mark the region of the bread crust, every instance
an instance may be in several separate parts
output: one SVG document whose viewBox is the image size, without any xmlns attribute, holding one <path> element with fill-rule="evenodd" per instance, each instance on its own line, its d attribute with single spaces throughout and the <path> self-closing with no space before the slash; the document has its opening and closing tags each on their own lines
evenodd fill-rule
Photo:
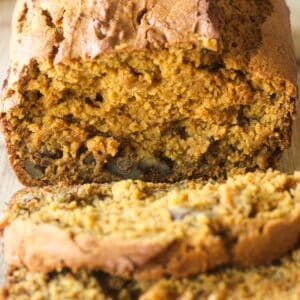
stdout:
<svg viewBox="0 0 300 300">
<path fill-rule="evenodd" d="M 45 1 L 19 0 L 15 9 L 13 21 L 13 33 L 10 52 L 11 62 L 10 71 L 2 94 L 1 111 L 5 113 L 13 107 L 20 104 L 20 94 L 9 95 L 15 84 L 20 86 L 26 78 L 28 70 L 34 60 L 52 60 L 54 65 L 69 62 L 75 59 L 89 60 L 108 52 L 131 51 L 138 49 L 161 48 L 185 42 L 197 42 L 201 37 L 218 40 L 221 48 L 222 42 L 222 33 L 224 26 L 220 10 L 213 1 L 208 0 L 192 1 L 181 0 L 163 1 L 121 1 L 113 0 L 97 3 L 97 8 L 86 1 L 81 2 L 65 0 L 49 2 Z M 271 79 L 276 78 L 285 82 L 292 97 L 296 97 L 297 73 L 297 66 L 292 39 L 288 8 L 284 0 L 269 0 L 273 10 L 261 26 L 262 43 L 258 48 L 257 54 L 252 55 L 249 62 L 245 55 L 232 61 L 232 65 L 237 68 L 248 65 L 249 71 L 264 79 Z M 55 22 L 63 18 L 64 39 L 57 41 L 55 28 L 47 26 L 47 22 Z M 100 40 L 95 31 L 95 20 L 99 20 L 101 27 L 105 32 L 104 38 Z M 30 28 L 20 28 L 24 19 L 30 17 L 35 18 Z M 138 17 L 143 16 L 139 24 L 135 24 Z M 57 48 L 55 56 L 53 59 L 53 47 Z M 150 29 L 154 30 L 154 34 L 147 34 Z M 114 18 L 110 15 L 114 10 Z M 243 40 L 248 37 L 239 37 Z M 69 7 L 64 11 L 63 7 Z M 50 21 L 48 14 L 52 17 Z"/>
<path fill-rule="evenodd" d="M 80 269 L 101 270 L 115 275 L 142 280 L 154 280 L 170 275 L 176 278 L 180 278 L 213 270 L 220 266 L 231 265 L 246 267 L 268 264 L 281 257 L 297 246 L 300 236 L 299 175 L 290 176 L 270 171 L 266 174 L 260 173 L 249 174 L 231 179 L 226 183 L 214 187 L 209 184 L 202 186 L 198 183 L 188 182 L 181 185 L 157 185 L 126 181 L 104 186 L 94 184 L 69 188 L 49 187 L 45 189 L 26 189 L 16 194 L 11 203 L 7 219 L 2 223 L 5 260 L 11 270 L 25 266 L 29 270 L 48 273 L 54 270 L 66 267 L 76 271 Z M 79 214 L 81 220 L 89 220 L 90 212 L 94 215 L 103 214 L 92 227 L 83 227 L 79 230 L 75 216 Z M 81 207 L 72 212 L 74 208 L 67 208 L 70 202 L 87 201 L 96 197 L 95 204 L 86 211 Z M 186 199 L 183 203 L 204 203 L 204 210 L 171 205 L 173 200 Z M 155 217 L 157 224 L 149 228 L 157 228 L 156 234 L 146 229 L 141 233 L 136 235 L 140 228 L 145 228 L 153 219 L 152 207 L 161 214 Z M 127 215 L 140 215 L 139 206 L 144 204 L 138 201 L 144 201 L 148 203 L 143 209 L 145 215 L 140 219 L 125 221 Z M 244 207 L 251 211 L 257 209 L 256 205 L 263 207 L 256 212 L 257 216 L 245 215 L 239 212 Z M 208 209 L 205 199 L 220 197 L 220 202 L 215 204 Z M 64 209 L 62 213 L 72 224 L 66 225 L 57 213 L 57 206 Z M 251 195 L 256 189 L 260 189 L 258 198 L 254 202 Z M 106 224 L 105 215 L 118 223 Z M 266 211 L 263 218 L 264 208 L 271 205 L 272 209 Z M 118 228 L 118 232 L 108 233 L 111 228 Z M 289 203 L 289 207 L 282 207 L 281 201 Z M 101 210 L 97 209 L 103 200 L 105 205 Z M 159 229 L 160 223 L 164 223 L 165 229 Z M 138 225 L 131 230 L 131 222 Z M 287 191 L 294 196 L 287 196 Z M 37 213 L 45 208 L 45 212 Z M 183 186 L 194 187 L 189 189 Z"/>
<path fill-rule="evenodd" d="M 196 0 L 188 1 L 182 0 L 162 1 L 112 0 L 94 3 L 87 1 L 73 1 L 67 0 L 46 2 L 48 1 L 19 0 L 14 11 L 13 24 L 13 32 L 10 55 L 12 62 L 12 66 L 6 87 L 3 93 L 7 102 L 10 97 L 5 96 L 6 93 L 12 86 L 26 77 L 26 70 L 33 60 L 43 59 L 52 61 L 54 65 L 59 64 L 66 64 L 75 59 L 90 60 L 107 52 L 129 51 L 163 47 L 173 45 L 187 41 L 196 42 L 202 37 L 218 39 L 219 35 L 218 26 L 219 22 L 218 15 L 211 2 L 207 0 Z M 58 20 L 63 29 L 63 39 L 57 39 L 57 29 L 54 25 Z M 26 18 L 32 18 L 33 22 L 29 28 L 22 28 L 22 24 Z M 8 101 L 14 101 L 15 95 Z M 56 48 L 54 56 L 52 50 Z M 2 112 L 6 110 L 4 105 Z"/>
<path fill-rule="evenodd" d="M 168 275 L 179 278 L 206 272 L 223 265 L 236 265 L 244 267 L 256 266 L 269 263 L 283 256 L 291 250 L 298 244 L 300 236 L 300 213 L 298 216 L 275 221 L 268 222 L 264 225 L 255 226 L 254 222 L 249 222 L 246 232 L 241 232 L 236 236 L 237 242 L 229 246 L 219 237 L 209 237 L 204 240 L 195 241 L 187 239 L 180 241 L 171 241 L 165 244 L 158 241 L 145 243 L 141 240 L 134 240 L 124 241 L 107 238 L 101 239 L 88 234 L 81 234 L 77 235 L 49 224 L 36 225 L 29 221 L 15 221 L 4 230 L 4 247 L 5 259 L 11 270 L 25 266 L 32 271 L 48 273 L 56 269 L 67 267 L 75 271 L 80 269 L 99 270 L 123 277 L 131 277 L 141 280 L 155 280 Z"/>
<path fill-rule="evenodd" d="M 273 299 L 277 300 L 286 299 L 298 299 L 300 294 L 299 281 L 299 250 L 296 250 L 272 266 L 263 266 L 246 270 L 231 268 L 224 269 L 208 274 L 202 274 L 198 276 L 181 279 L 165 278 L 154 282 L 126 280 L 103 273 L 81 270 L 75 273 L 68 270 L 52 272 L 51 275 L 47 274 L 34 272 L 24 269 L 17 269 L 10 275 L 6 283 L 4 299 L 25 300 L 34 298 L 45 299 L 75 299 L 96 300 L 111 299 L 120 300 L 124 299 L 161 300 L 185 299 L 192 300 L 208 300 L 215 299 L 234 300 L 247 299 L 256 300 Z"/>
<path fill-rule="evenodd" d="M 292 37 L 291 32 L 290 13 L 285 1 L 279 0 L 272 0 L 273 12 L 262 25 L 262 45 L 258 49 L 257 54 L 252 57 L 250 61 L 249 68 L 250 72 L 256 73 L 263 79 L 268 80 L 271 78 L 277 78 L 285 82 L 288 90 L 292 97 L 297 98 L 297 66 Z"/>
</svg>

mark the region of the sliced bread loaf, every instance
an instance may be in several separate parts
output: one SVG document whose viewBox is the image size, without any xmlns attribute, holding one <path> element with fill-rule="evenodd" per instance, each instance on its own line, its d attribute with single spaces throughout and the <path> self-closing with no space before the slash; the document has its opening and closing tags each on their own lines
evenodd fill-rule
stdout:
<svg viewBox="0 0 300 300">
<path fill-rule="evenodd" d="M 232 268 L 220 270 L 216 272 L 183 279 L 162 279 L 158 281 L 144 281 L 126 280 L 108 275 L 101 272 L 88 272 L 83 270 L 73 273 L 67 270 L 53 272 L 49 274 L 32 272 L 25 269 L 17 269 L 8 277 L 5 291 L 3 293 L 3 300 L 75 300 L 79 299 L 90 300 L 247 300 L 264 300 L 268 299 L 279 300 L 300 300 L 300 286 L 299 282 L 300 272 L 300 251 L 297 250 L 274 265 L 254 268 L 243 270 Z"/>
<path fill-rule="evenodd" d="M 292 120 L 295 110 L 297 68 L 292 42 L 288 8 L 283 0 L 218 0 L 114 0 L 92 1 L 56 0 L 46 1 L 18 0 L 14 16 L 10 72 L 5 82 L 0 104 L 1 117 L 11 162 L 20 180 L 27 185 L 49 185 L 60 182 L 74 183 L 105 182 L 127 178 L 159 182 L 170 182 L 201 177 L 214 178 L 273 166 L 282 151 L 290 145 Z"/>
<path fill-rule="evenodd" d="M 117 183 L 100 185 L 96 184 L 70 187 L 27 188 L 17 193 L 11 202 L 9 211 L 2 223 L 3 230 L 5 258 L 10 269 L 24 266 L 33 271 L 49 272 L 58 268 L 70 267 L 73 271 L 82 268 L 105 271 L 112 274 L 141 279 L 156 279 L 166 275 L 181 277 L 211 270 L 224 265 L 252 266 L 271 262 L 279 258 L 295 247 L 300 238 L 300 174 L 288 175 L 273 171 L 265 173 L 258 172 L 232 178 L 223 183 L 210 182 L 205 184 L 191 181 L 171 185 L 146 183 L 139 181 L 122 181 Z"/>
</svg>

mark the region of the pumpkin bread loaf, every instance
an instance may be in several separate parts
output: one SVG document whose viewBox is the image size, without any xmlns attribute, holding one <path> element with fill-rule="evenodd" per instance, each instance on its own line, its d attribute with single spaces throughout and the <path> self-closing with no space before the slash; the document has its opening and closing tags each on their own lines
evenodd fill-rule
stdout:
<svg viewBox="0 0 300 300">
<path fill-rule="evenodd" d="M 223 177 L 227 175 L 271 167 L 290 142 L 292 117 L 295 111 L 296 85 L 296 67 L 290 30 L 289 14 L 284 0 L 129 0 L 80 1 L 68 0 L 18 0 L 14 16 L 11 52 L 11 65 L 1 98 L 1 118 L 11 162 L 20 180 L 27 185 L 48 185 L 60 182 L 72 183 L 107 182 L 127 178 L 158 182 L 170 182 L 201 177 L 205 179 Z"/>
<path fill-rule="evenodd" d="M 232 268 L 224 269 L 208 274 L 204 274 L 194 277 L 182 279 L 163 279 L 156 281 L 144 281 L 126 280 L 100 272 L 92 272 L 81 270 L 74 273 L 68 270 L 56 271 L 47 274 L 29 271 L 23 268 L 15 270 L 8 276 L 5 289 L 1 300 L 75 300 L 79 299 L 90 300 L 217 300 L 264 300 L 268 299 L 279 300 L 287 299 L 296 300 L 300 299 L 300 286 L 299 282 L 300 272 L 300 251 L 296 250 L 291 254 L 272 266 L 263 266 L 246 270 Z"/>
<path fill-rule="evenodd" d="M 100 270 L 119 276 L 141 280 L 155 280 L 167 275 L 179 278 L 204 272 L 225 265 L 235 265 L 245 267 L 271 263 L 296 247 L 300 237 L 300 174 L 290 175 L 282 174 L 276 171 L 269 171 L 265 173 L 250 173 L 229 179 L 224 183 L 210 183 L 185 182 L 172 185 L 147 183 L 127 180 L 111 184 L 90 184 L 68 187 L 27 188 L 17 193 L 10 204 L 10 208 L 2 222 L 4 251 L 4 256 L 10 270 L 24 266 L 32 271 L 47 272 L 66 267 L 75 271 L 79 269 Z"/>
</svg>

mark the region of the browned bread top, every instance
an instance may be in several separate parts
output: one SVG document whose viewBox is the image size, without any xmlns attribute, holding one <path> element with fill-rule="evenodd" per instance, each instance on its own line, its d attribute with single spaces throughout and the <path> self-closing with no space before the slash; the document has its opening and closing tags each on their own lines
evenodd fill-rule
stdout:
<svg viewBox="0 0 300 300">
<path fill-rule="evenodd" d="M 46 1 L 18 0 L 15 11 L 13 25 L 13 34 L 11 46 L 11 64 L 10 73 L 4 85 L 4 96 L 6 100 L 2 105 L 2 112 L 19 103 L 22 99 L 12 91 L 16 88 L 15 84 L 22 85 L 32 67 L 34 62 L 44 60 L 54 64 L 65 64 L 74 59 L 90 60 L 106 52 L 129 51 L 135 49 L 160 48 L 183 43 L 197 43 L 200 39 L 204 40 L 204 47 L 216 50 L 219 43 L 219 52 L 224 55 L 224 60 L 227 66 L 237 69 L 241 68 L 256 74 L 257 78 L 285 82 L 287 88 L 292 96 L 296 97 L 296 66 L 291 35 L 288 8 L 283 0 L 268 0 L 264 1 L 252 0 L 237 0 L 235 5 L 231 5 L 231 1 L 223 0 L 216 1 L 202 0 L 198 1 L 174 0 L 157 0 L 145 1 L 135 0 L 125 1 L 109 0 L 92 2 L 87 0 L 79 1 L 62 0 Z"/>
</svg>

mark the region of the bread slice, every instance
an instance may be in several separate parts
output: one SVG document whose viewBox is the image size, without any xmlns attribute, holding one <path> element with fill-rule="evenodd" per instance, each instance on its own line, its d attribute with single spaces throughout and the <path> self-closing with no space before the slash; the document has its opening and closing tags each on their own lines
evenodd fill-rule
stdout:
<svg viewBox="0 0 300 300">
<path fill-rule="evenodd" d="M 279 300 L 298 300 L 300 296 L 300 286 L 299 282 L 300 272 L 300 251 L 297 250 L 274 265 L 257 267 L 246 270 L 231 268 L 220 270 L 216 272 L 183 279 L 162 279 L 158 281 L 142 281 L 126 280 L 108 275 L 100 272 L 89 272 L 81 270 L 75 273 L 65 270 L 48 274 L 31 272 L 25 269 L 15 270 L 8 278 L 3 300 L 73 300 L 77 299 L 94 300 L 216 300 L 264 300 L 268 299 Z"/>
<path fill-rule="evenodd" d="M 51 185 L 58 182 L 77 183 L 95 182 L 99 183 L 128 178 L 156 182 L 170 182 L 201 177 L 214 178 L 272 167 L 284 149 L 290 145 L 292 117 L 295 112 L 297 70 L 292 43 L 288 9 L 284 0 L 235 0 L 233 5 L 231 0 L 153 0 L 149 1 L 133 0 L 74 1 L 70 0 L 37 1 L 18 0 L 14 15 L 10 70 L 1 98 L 2 122 L 11 162 L 20 180 L 27 185 Z"/>
<path fill-rule="evenodd" d="M 270 170 L 266 173 L 258 172 L 232 178 L 223 183 L 210 182 L 205 184 L 191 181 L 172 185 L 146 183 L 139 181 L 123 181 L 111 184 L 97 185 L 97 184 L 68 187 L 27 188 L 21 191 L 14 196 L 3 224 L 4 255 L 10 269 L 24 267 L 34 271 L 49 272 L 58 268 L 102 270 L 120 276 L 141 279 L 157 279 L 165 275 L 176 277 L 182 277 L 207 271 L 225 265 L 251 266 L 269 263 L 279 258 L 295 247 L 300 238 L 300 173 L 289 175 Z"/>
</svg>

